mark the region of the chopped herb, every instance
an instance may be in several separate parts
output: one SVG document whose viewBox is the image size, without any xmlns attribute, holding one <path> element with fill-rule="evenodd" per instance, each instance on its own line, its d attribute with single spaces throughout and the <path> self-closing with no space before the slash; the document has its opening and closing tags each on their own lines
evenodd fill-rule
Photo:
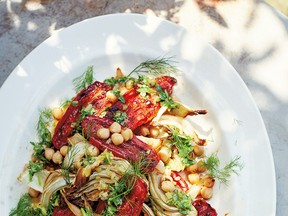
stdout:
<svg viewBox="0 0 288 216">
<path fill-rule="evenodd" d="M 91 115 L 96 112 L 95 111 L 95 110 L 91 104 L 86 105 L 88 106 L 82 108 L 80 116 L 77 121 L 76 124 L 75 129 L 76 127 L 76 131 L 81 133 L 82 131 L 81 122 L 86 116 Z"/>
<path fill-rule="evenodd" d="M 180 134 L 178 130 L 170 128 L 170 130 L 172 133 L 170 139 L 171 144 L 176 146 L 179 155 L 182 159 L 182 161 L 185 166 L 188 166 L 195 163 L 192 157 L 190 157 L 190 153 L 193 151 L 193 147 L 191 144 L 191 138 L 182 134 Z"/>
<path fill-rule="evenodd" d="M 112 77 L 104 80 L 104 83 L 108 84 L 109 86 L 113 87 L 118 83 L 123 84 L 127 82 L 129 80 L 134 80 L 134 78 L 129 76 L 123 76 L 125 77 L 120 77 L 118 78 Z"/>
<path fill-rule="evenodd" d="M 81 210 L 82 216 L 93 216 L 93 212 L 91 208 L 85 207 L 86 208 L 81 208 Z"/>
<path fill-rule="evenodd" d="M 221 183 L 228 184 L 228 182 L 232 174 L 234 173 L 238 175 L 239 171 L 243 168 L 243 164 L 240 163 L 240 157 L 238 156 L 236 156 L 233 160 L 228 163 L 222 168 L 220 168 L 220 161 L 216 153 L 215 153 L 210 156 L 204 161 L 204 165 L 207 169 L 210 175 L 215 178 L 219 180 Z"/>
<path fill-rule="evenodd" d="M 143 97 L 144 97 L 148 94 L 152 93 L 156 93 L 156 91 L 150 87 L 145 85 L 142 85 L 141 87 L 137 89 L 137 92 Z"/>
<path fill-rule="evenodd" d="M 42 209 L 38 208 L 33 208 L 32 202 L 32 198 L 30 197 L 28 193 L 26 193 L 22 195 L 18 202 L 17 206 L 13 209 L 10 211 L 9 216 L 42 216 L 47 215 L 43 213 Z"/>
<path fill-rule="evenodd" d="M 34 154 L 33 152 L 33 157 L 44 163 L 47 163 L 48 162 L 46 158 L 45 158 L 43 154 L 44 154 L 45 148 L 42 143 L 29 142 L 33 145 Z"/>
<path fill-rule="evenodd" d="M 74 107 L 78 105 L 78 101 L 72 101 L 71 103 L 73 107 L 74 105 Z"/>
<path fill-rule="evenodd" d="M 113 154 L 112 153 L 107 151 L 107 153 L 105 153 L 105 157 L 103 161 L 105 164 L 110 164 L 111 162 L 111 157 L 113 157 Z"/>
<path fill-rule="evenodd" d="M 124 126 L 125 126 L 125 121 L 127 118 L 127 114 L 125 112 L 117 111 L 116 112 L 113 117 L 113 121 L 114 120 L 120 124 Z"/>
<path fill-rule="evenodd" d="M 30 161 L 28 166 L 29 176 L 29 181 L 32 181 L 34 174 L 35 174 L 43 170 L 44 168 L 43 162 L 38 162 L 40 161 L 34 162 Z"/>
<path fill-rule="evenodd" d="M 112 87 L 114 87 L 117 83 L 118 81 L 119 80 L 114 77 L 110 77 L 112 78 L 105 79 L 104 82 L 105 83 Z"/>
<path fill-rule="evenodd" d="M 72 99 L 67 99 L 63 101 L 62 101 L 60 105 L 60 107 L 65 108 L 69 106 L 72 102 Z"/>
<path fill-rule="evenodd" d="M 84 156 L 81 160 L 81 161 L 84 167 L 85 167 L 92 164 L 96 161 L 97 157 L 96 156 L 92 156 L 89 151 L 87 146 L 87 144 L 85 148 L 86 150 L 85 158 Z"/>
<path fill-rule="evenodd" d="M 141 75 L 140 77 L 139 75 L 138 82 L 138 83 L 142 83 L 140 84 L 147 86 L 151 86 L 151 87 L 155 86 L 156 83 L 154 79 L 152 79 L 147 76 L 145 76 Z"/>
<path fill-rule="evenodd" d="M 164 92 L 161 86 L 157 84 L 156 87 L 158 94 L 160 102 L 162 106 L 165 106 L 170 110 L 177 107 L 178 105 L 177 103 L 173 101 L 173 100 L 169 94 L 166 90 Z"/>
<path fill-rule="evenodd" d="M 119 90 L 112 90 L 112 93 L 116 96 L 117 96 L 119 100 L 123 103 L 126 103 L 125 98 L 121 95 Z"/>
<path fill-rule="evenodd" d="M 53 193 L 52 198 L 50 200 L 47 210 L 47 216 L 51 216 L 53 214 L 54 210 L 55 207 L 60 205 L 59 204 L 59 203 L 61 196 L 58 190 L 57 192 Z"/>
<path fill-rule="evenodd" d="M 78 92 L 83 89 L 87 87 L 92 84 L 93 80 L 93 66 L 89 66 L 83 74 L 78 77 L 77 76 L 74 80 L 73 78 L 73 83 L 75 91 Z"/>
<path fill-rule="evenodd" d="M 45 146 L 50 147 L 51 145 L 52 140 L 51 139 L 51 133 L 48 128 L 52 120 L 53 120 L 52 113 L 51 109 L 46 108 L 46 109 L 41 110 L 40 113 L 37 125 L 37 132 L 39 139 L 41 143 L 47 145 Z"/>
<path fill-rule="evenodd" d="M 192 201 L 193 203 L 192 198 L 183 191 L 180 191 L 176 190 L 173 192 L 169 192 L 165 195 L 167 195 L 169 199 L 169 204 L 174 206 L 180 210 L 178 211 L 182 214 L 187 215 L 191 212 Z"/>
</svg>

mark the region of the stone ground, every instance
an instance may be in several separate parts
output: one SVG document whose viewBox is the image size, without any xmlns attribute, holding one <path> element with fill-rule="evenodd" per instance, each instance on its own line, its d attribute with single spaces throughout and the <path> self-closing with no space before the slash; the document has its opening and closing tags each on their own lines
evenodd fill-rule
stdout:
<svg viewBox="0 0 288 216">
<path fill-rule="evenodd" d="M 176 23 L 201 36 L 220 51 L 236 69 L 250 90 L 260 110 L 270 137 L 275 163 L 277 183 L 277 216 L 285 215 L 288 211 L 288 174 L 288 150 L 287 146 L 288 138 L 288 67 L 287 60 L 288 52 L 288 19 L 260 0 L 165 0 L 160 1 L 148 0 L 60 0 L 1 0 L 0 7 L 0 87 L 12 71 L 21 61 L 27 55 L 37 46 L 55 32 L 82 20 L 104 14 L 119 13 L 138 13 L 158 16 Z"/>
</svg>

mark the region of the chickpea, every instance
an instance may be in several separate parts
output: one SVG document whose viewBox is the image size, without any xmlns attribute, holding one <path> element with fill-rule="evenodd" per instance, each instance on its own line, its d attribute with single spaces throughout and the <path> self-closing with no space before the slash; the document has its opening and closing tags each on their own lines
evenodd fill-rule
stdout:
<svg viewBox="0 0 288 216">
<path fill-rule="evenodd" d="M 203 180 L 204 180 L 203 185 L 208 188 L 212 188 L 214 186 L 215 180 L 215 179 L 208 175 L 206 176 L 205 176 Z"/>
<path fill-rule="evenodd" d="M 200 180 L 200 178 L 199 174 L 195 173 L 192 173 L 188 175 L 188 179 L 191 184 L 198 184 Z"/>
<path fill-rule="evenodd" d="M 57 120 L 59 120 L 63 117 L 64 113 L 64 110 L 63 112 L 62 108 L 56 107 L 58 108 L 54 108 L 52 109 L 52 113 L 53 117 Z"/>
<path fill-rule="evenodd" d="M 114 103 L 115 102 L 119 99 L 118 98 L 112 91 L 108 91 L 106 94 L 106 96 L 107 100 Z"/>
<path fill-rule="evenodd" d="M 161 160 L 166 163 L 170 159 L 171 155 L 171 151 L 168 149 L 170 148 L 168 148 L 164 146 L 165 147 L 163 147 L 159 150 L 158 154 Z"/>
<path fill-rule="evenodd" d="M 50 148 L 45 148 L 45 152 L 44 153 L 45 157 L 49 162 L 51 160 L 55 152 L 54 149 Z"/>
<path fill-rule="evenodd" d="M 154 138 L 158 136 L 160 133 L 159 129 L 156 127 L 151 127 L 149 131 L 150 132 L 150 136 Z"/>
<path fill-rule="evenodd" d="M 97 130 L 96 135 L 101 139 L 108 139 L 110 137 L 110 133 L 109 129 L 105 128 L 101 128 Z"/>
<path fill-rule="evenodd" d="M 192 173 L 196 173 L 198 168 L 197 165 L 198 164 L 193 164 L 189 166 L 185 169 L 189 172 Z"/>
<path fill-rule="evenodd" d="M 82 166 L 82 164 L 81 159 L 79 159 L 74 162 L 74 166 L 76 169 L 80 169 Z"/>
<path fill-rule="evenodd" d="M 133 133 L 131 129 L 127 128 L 122 130 L 121 129 L 121 134 L 123 137 L 125 141 L 131 140 L 133 137 Z"/>
<path fill-rule="evenodd" d="M 171 192 L 175 190 L 175 186 L 174 186 L 173 182 L 169 181 L 163 181 L 161 184 L 161 189 L 165 192 Z"/>
<path fill-rule="evenodd" d="M 56 164 L 61 164 L 63 159 L 63 157 L 60 152 L 61 151 L 58 151 L 54 153 L 52 159 L 52 161 Z"/>
<path fill-rule="evenodd" d="M 194 152 L 196 156 L 200 156 L 203 155 L 204 151 L 204 147 L 203 146 L 195 145 L 193 149 L 193 153 Z"/>
<path fill-rule="evenodd" d="M 123 104 L 122 108 L 124 112 L 125 111 L 128 109 L 128 105 L 127 104 Z"/>
<path fill-rule="evenodd" d="M 197 170 L 200 174 L 201 173 L 206 171 L 206 168 L 203 162 L 203 160 L 202 162 L 201 160 L 197 162 Z"/>
<path fill-rule="evenodd" d="M 119 78 L 124 77 L 124 75 L 121 69 L 119 67 L 116 69 L 116 73 L 115 78 Z"/>
<path fill-rule="evenodd" d="M 206 199 L 206 200 L 211 198 L 213 195 L 213 189 L 212 188 L 202 187 L 201 191 L 200 192 L 201 196 L 205 199 Z"/>
<path fill-rule="evenodd" d="M 121 87 L 119 88 L 120 94 L 121 95 L 123 95 L 129 90 L 125 87 Z"/>
<path fill-rule="evenodd" d="M 125 83 L 125 87 L 129 90 L 132 89 L 134 85 L 134 81 L 133 80 L 129 80 Z"/>
<path fill-rule="evenodd" d="M 88 150 L 91 156 L 98 156 L 100 152 L 98 148 L 96 146 L 92 146 L 92 145 L 88 147 Z"/>
<path fill-rule="evenodd" d="M 150 135 L 150 132 L 148 128 L 149 127 L 143 126 L 140 127 L 140 132 L 142 136 L 146 136 Z"/>
<path fill-rule="evenodd" d="M 37 160 L 37 158 L 32 155 L 31 157 L 31 161 L 34 162 L 38 161 Z"/>
<path fill-rule="evenodd" d="M 69 148 L 66 144 L 64 147 L 63 145 L 60 149 L 60 152 L 63 157 L 65 157 L 68 152 Z"/>
<path fill-rule="evenodd" d="M 112 140 L 113 144 L 118 145 L 122 144 L 124 140 L 123 136 L 121 134 L 117 133 L 113 133 L 111 136 L 111 142 Z"/>
<path fill-rule="evenodd" d="M 40 192 L 30 187 L 29 186 L 28 193 L 32 198 L 35 198 L 39 196 Z"/>
<path fill-rule="evenodd" d="M 120 133 L 121 131 L 121 126 L 118 122 L 114 122 L 110 125 L 109 129 L 111 133 Z"/>
</svg>

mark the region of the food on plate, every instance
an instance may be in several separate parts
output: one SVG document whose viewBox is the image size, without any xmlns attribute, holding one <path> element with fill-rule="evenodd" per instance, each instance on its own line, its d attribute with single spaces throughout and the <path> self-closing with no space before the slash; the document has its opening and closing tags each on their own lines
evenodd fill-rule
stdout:
<svg viewBox="0 0 288 216">
<path fill-rule="evenodd" d="M 50 215 L 54 216 L 73 215 L 79 216 L 102 215 L 129 215 L 133 216 L 144 215 L 187 215 L 192 216 L 217 215 L 216 210 L 208 203 L 213 195 L 213 188 L 216 180 L 226 184 L 233 173 L 237 173 L 242 168 L 238 156 L 233 159 L 221 169 L 217 152 L 207 155 L 206 150 L 209 146 L 209 141 L 199 135 L 190 122 L 194 115 L 205 115 L 208 111 L 189 108 L 173 97 L 173 86 L 177 84 L 176 76 L 177 70 L 173 65 L 172 58 L 158 58 L 143 62 L 125 76 L 118 67 L 115 77 L 108 78 L 101 82 L 93 80 L 93 68 L 89 67 L 82 75 L 74 79 L 73 83 L 77 94 L 74 98 L 65 102 L 59 107 L 43 109 L 40 114 L 37 126 L 38 142 L 31 142 L 33 149 L 32 157 L 17 180 L 28 185 L 27 193 L 22 195 L 16 207 L 10 211 L 10 215 Z M 189 121 L 188 116 L 192 116 Z"/>
</svg>

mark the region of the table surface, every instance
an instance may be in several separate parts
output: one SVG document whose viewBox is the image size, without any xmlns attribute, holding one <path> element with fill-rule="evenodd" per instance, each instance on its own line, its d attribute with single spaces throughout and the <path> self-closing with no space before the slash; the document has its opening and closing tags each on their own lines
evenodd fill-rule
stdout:
<svg viewBox="0 0 288 216">
<path fill-rule="evenodd" d="M 288 210 L 288 99 L 288 19 L 263 2 L 252 0 L 236 0 L 232 1 L 222 0 L 170 0 L 162 1 L 140 0 L 124 0 L 120 1 L 114 0 L 63 0 L 59 1 L 51 0 L 8 0 L 0 2 L 0 87 L 19 62 L 37 46 L 56 31 L 85 19 L 101 15 L 115 13 L 136 13 L 154 15 L 177 23 L 192 32 L 199 35 L 221 52 L 236 69 L 248 87 L 254 98 L 262 115 L 270 139 L 275 164 L 277 187 L 277 215 L 281 216 L 287 214 Z"/>
</svg>

